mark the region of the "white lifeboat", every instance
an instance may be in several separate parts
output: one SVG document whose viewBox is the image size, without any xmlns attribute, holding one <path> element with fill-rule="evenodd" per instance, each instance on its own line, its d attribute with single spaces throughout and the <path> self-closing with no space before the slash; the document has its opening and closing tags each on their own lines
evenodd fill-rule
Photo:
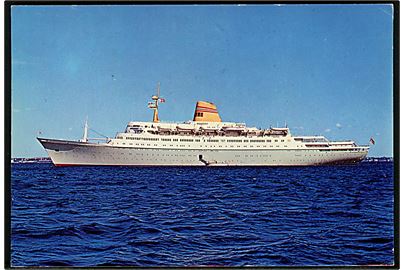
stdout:
<svg viewBox="0 0 405 270">
<path fill-rule="evenodd" d="M 219 130 L 219 128 L 214 128 L 200 127 L 200 129 L 206 132 L 218 132 Z"/>
<path fill-rule="evenodd" d="M 195 129 L 193 126 L 189 125 L 178 125 L 175 127 L 179 130 L 194 131 Z"/>
<path fill-rule="evenodd" d="M 287 131 L 290 129 L 286 128 L 273 128 L 275 127 L 271 128 L 271 130 L 278 131 Z"/>
<path fill-rule="evenodd" d="M 246 128 L 245 127 L 241 127 L 233 126 L 235 127 L 229 126 L 227 127 L 223 127 L 221 128 L 225 131 L 240 131 L 238 132 L 246 131 Z"/>
<path fill-rule="evenodd" d="M 158 128 L 157 126 L 158 131 L 166 132 L 170 131 L 169 132 L 173 130 L 170 128 L 166 128 L 158 126 Z"/>
</svg>

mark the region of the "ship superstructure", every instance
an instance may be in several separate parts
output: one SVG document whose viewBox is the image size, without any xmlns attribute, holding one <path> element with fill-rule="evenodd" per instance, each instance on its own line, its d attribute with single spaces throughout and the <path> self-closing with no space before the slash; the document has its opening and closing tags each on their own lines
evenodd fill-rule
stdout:
<svg viewBox="0 0 405 270">
<path fill-rule="evenodd" d="M 210 102 L 198 101 L 196 105 L 193 120 L 181 123 L 172 123 L 160 122 L 158 111 L 159 104 L 165 101 L 159 94 L 159 85 L 157 94 L 152 97 L 152 101 L 147 104 L 149 108 L 153 109 L 153 117 L 152 122 L 129 122 L 123 132 L 118 132 L 114 138 L 110 138 L 101 143 L 90 142 L 87 137 L 87 120 L 83 138 L 79 141 L 38 138 L 56 166 L 81 165 L 155 166 L 300 166 L 355 163 L 365 158 L 370 146 L 359 146 L 353 140 L 343 141 L 329 141 L 323 136 L 292 136 L 288 127 L 279 128 L 259 129 L 255 127 L 248 127 L 245 123 L 223 122 L 215 105 Z"/>
</svg>

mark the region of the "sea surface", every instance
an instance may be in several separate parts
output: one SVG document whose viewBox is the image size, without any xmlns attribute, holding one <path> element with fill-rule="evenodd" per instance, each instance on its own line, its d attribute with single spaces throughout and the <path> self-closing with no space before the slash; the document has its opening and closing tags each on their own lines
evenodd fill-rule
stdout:
<svg viewBox="0 0 405 270">
<path fill-rule="evenodd" d="M 131 167 L 55 167 L 51 164 L 12 164 L 12 171 L 11 266 L 18 266 L 252 266 L 387 265 L 394 264 L 393 162 L 378 162 L 347 166 L 247 168 Z"/>
</svg>

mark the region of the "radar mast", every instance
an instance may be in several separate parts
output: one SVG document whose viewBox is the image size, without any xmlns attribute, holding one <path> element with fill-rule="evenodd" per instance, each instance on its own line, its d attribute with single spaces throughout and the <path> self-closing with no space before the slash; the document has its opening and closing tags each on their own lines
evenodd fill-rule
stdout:
<svg viewBox="0 0 405 270">
<path fill-rule="evenodd" d="M 160 97 L 160 82 L 158 82 L 157 87 L 157 94 L 152 96 L 152 101 L 148 103 L 148 107 L 154 110 L 153 117 L 153 122 L 158 123 L 156 122 L 160 122 L 158 114 L 158 110 L 159 102 L 162 103 L 166 101 L 164 99 Z"/>
</svg>

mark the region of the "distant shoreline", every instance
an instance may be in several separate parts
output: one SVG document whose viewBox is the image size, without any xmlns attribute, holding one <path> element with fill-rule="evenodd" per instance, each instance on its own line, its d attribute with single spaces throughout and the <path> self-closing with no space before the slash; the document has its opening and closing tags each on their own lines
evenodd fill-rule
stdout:
<svg viewBox="0 0 405 270">
<path fill-rule="evenodd" d="M 35 157 L 31 158 L 11 158 L 11 162 L 12 164 L 27 163 L 52 163 L 51 159 L 48 157 Z"/>
</svg>

